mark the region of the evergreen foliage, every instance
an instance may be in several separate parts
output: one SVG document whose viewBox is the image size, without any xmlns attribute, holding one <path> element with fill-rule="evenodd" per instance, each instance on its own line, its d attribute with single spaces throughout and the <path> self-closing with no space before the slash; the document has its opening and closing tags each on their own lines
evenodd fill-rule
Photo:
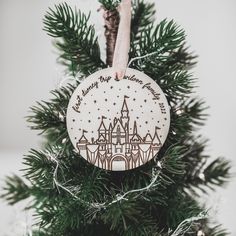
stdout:
<svg viewBox="0 0 236 236">
<path fill-rule="evenodd" d="M 144 3 L 144 1 L 140 0 L 135 0 L 133 3 L 133 8 L 131 26 L 132 32 L 132 40 L 131 40 L 133 43 L 137 41 L 140 37 L 140 33 L 153 23 L 154 19 L 155 11 L 155 7 L 154 3 Z"/>
<path fill-rule="evenodd" d="M 46 135 L 46 144 L 42 151 L 32 149 L 24 159 L 24 177 L 13 176 L 6 179 L 5 193 L 3 196 L 10 204 L 14 204 L 31 196 L 32 202 L 31 206 L 35 211 L 38 220 L 36 229 L 33 233 L 34 236 L 73 236 L 77 235 L 92 236 L 96 235 L 111 236 L 169 236 L 185 218 L 193 217 L 204 211 L 204 207 L 198 203 L 197 198 L 199 191 L 204 193 L 224 184 L 230 177 L 230 163 L 222 158 L 211 159 L 205 152 L 207 142 L 200 137 L 195 135 L 195 131 L 203 124 L 207 116 L 205 103 L 200 99 L 192 97 L 196 81 L 190 72 L 191 67 L 195 64 L 195 55 L 189 52 L 185 44 L 185 32 L 173 21 L 164 20 L 155 25 L 154 18 L 155 13 L 154 5 L 143 0 L 135 0 L 133 9 L 130 59 L 150 53 L 156 53 L 152 56 L 131 62 L 131 67 L 142 71 L 151 77 L 160 85 L 166 96 L 171 108 L 171 123 L 170 130 L 167 140 L 158 155 L 158 160 L 153 160 L 145 165 L 133 170 L 125 172 L 111 172 L 99 169 L 88 163 L 75 152 L 67 134 L 66 125 L 66 111 L 69 100 L 78 83 L 52 91 L 52 98 L 48 101 L 39 102 L 31 108 L 31 112 L 28 118 L 32 129 L 38 130 Z M 84 77 L 106 66 L 100 57 L 100 50 L 94 27 L 88 24 L 89 17 L 64 3 L 55 6 L 46 13 L 44 20 L 44 30 L 56 40 L 55 46 L 59 49 L 59 56 L 62 62 L 74 75 L 79 74 Z M 208 219 L 197 222 L 193 227 L 189 227 L 185 235 L 196 236 L 198 230 L 203 230 L 206 235 L 217 236 L 224 236 L 228 234 L 218 226 L 211 226 Z M 111 0 L 99 0 L 107 10 L 115 10 L 119 1 Z M 157 176 L 155 183 L 150 189 L 136 193 L 129 190 L 144 188 L 153 180 L 153 176 Z M 130 192 L 122 200 L 111 203 L 127 192 Z M 100 207 L 103 202 L 105 207 Z"/>
<path fill-rule="evenodd" d="M 102 5 L 105 9 L 110 10 L 115 10 L 118 5 L 120 2 L 120 0 L 98 0 Z"/>
<path fill-rule="evenodd" d="M 65 65 L 67 65 L 69 70 L 73 72 L 80 72 L 85 75 L 87 75 L 105 66 L 104 62 L 100 58 L 100 50 L 95 32 L 94 27 L 88 24 L 89 17 L 77 10 L 73 11 L 71 7 L 66 4 L 60 4 L 62 5 L 55 6 L 55 10 L 50 9 L 45 16 L 44 21 L 44 30 L 51 36 L 55 38 L 60 38 L 60 40 L 57 40 L 55 44 L 61 52 L 60 57 Z"/>
</svg>

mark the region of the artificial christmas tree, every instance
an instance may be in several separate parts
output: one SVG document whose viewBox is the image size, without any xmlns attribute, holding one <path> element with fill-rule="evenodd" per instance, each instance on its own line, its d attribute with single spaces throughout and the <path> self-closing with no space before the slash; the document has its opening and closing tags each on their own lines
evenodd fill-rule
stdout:
<svg viewBox="0 0 236 236">
<path fill-rule="evenodd" d="M 115 49 L 117 32 L 119 23 L 119 14 L 116 8 L 120 1 L 108 0 L 100 0 L 104 12 L 107 53 L 106 63 L 100 58 L 100 49 L 94 28 L 88 23 L 89 17 L 77 10 L 73 10 L 66 3 L 58 5 L 48 11 L 44 19 L 45 31 L 56 40 L 55 44 L 59 51 L 61 61 L 70 73 L 75 76 L 75 82 L 52 92 L 53 98 L 48 102 L 39 103 L 31 109 L 31 114 L 28 118 L 32 128 L 41 131 L 45 134 L 47 142 L 44 149 L 40 151 L 32 150 L 24 159 L 24 179 L 14 176 L 7 179 L 4 197 L 12 204 L 27 198 L 32 200 L 31 206 L 35 211 L 38 221 L 33 235 L 131 235 L 210 235 L 215 236 L 227 234 L 218 227 L 210 224 L 205 209 L 198 201 L 199 192 L 222 185 L 229 177 L 229 163 L 223 159 L 218 158 L 210 162 L 210 158 L 205 153 L 206 141 L 200 137 L 195 135 L 194 131 L 205 122 L 205 105 L 203 101 L 192 97 L 195 82 L 189 70 L 195 65 L 195 56 L 188 52 L 185 46 L 185 32 L 172 21 L 164 20 L 156 25 L 154 21 L 154 5 L 141 0 L 133 1 L 133 6 L 131 26 L 131 43 L 129 55 L 131 68 L 141 71 L 153 79 L 160 87 L 166 96 L 170 109 L 170 130 L 166 141 L 156 156 L 144 165 L 128 171 L 114 172 L 98 168 L 84 160 L 73 146 L 68 134 L 66 123 L 66 115 L 69 101 L 80 81 L 93 73 L 112 65 L 113 54 Z M 144 109 L 145 114 L 148 118 L 151 114 Z M 133 130 L 137 130 L 135 125 Z"/>
</svg>

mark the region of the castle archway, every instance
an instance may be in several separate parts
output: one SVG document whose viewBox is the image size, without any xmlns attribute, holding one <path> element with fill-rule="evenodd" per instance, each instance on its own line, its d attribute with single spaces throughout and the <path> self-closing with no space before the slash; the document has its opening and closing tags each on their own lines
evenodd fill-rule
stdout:
<svg viewBox="0 0 236 236">
<path fill-rule="evenodd" d="M 113 156 L 110 163 L 110 170 L 127 170 L 129 169 L 129 165 L 127 159 L 126 160 L 125 156 L 118 154 L 114 156 Z"/>
</svg>

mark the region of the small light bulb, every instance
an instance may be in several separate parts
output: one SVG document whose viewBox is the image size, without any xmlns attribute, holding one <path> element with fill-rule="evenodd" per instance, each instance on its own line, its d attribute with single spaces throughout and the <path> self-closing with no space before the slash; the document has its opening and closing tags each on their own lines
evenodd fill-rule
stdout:
<svg viewBox="0 0 236 236">
<path fill-rule="evenodd" d="M 67 140 L 67 138 L 65 138 L 62 140 L 62 144 L 65 144 Z"/>
<path fill-rule="evenodd" d="M 205 177 L 204 173 L 200 173 L 199 176 L 200 179 L 204 181 L 205 181 Z"/>
<path fill-rule="evenodd" d="M 183 109 L 178 109 L 176 112 L 177 115 L 180 115 L 184 112 Z"/>
<path fill-rule="evenodd" d="M 197 233 L 197 236 L 205 236 L 205 233 L 201 230 L 200 229 Z"/>
<path fill-rule="evenodd" d="M 58 116 L 60 120 L 60 121 L 64 121 L 65 118 L 60 112 Z"/>
</svg>

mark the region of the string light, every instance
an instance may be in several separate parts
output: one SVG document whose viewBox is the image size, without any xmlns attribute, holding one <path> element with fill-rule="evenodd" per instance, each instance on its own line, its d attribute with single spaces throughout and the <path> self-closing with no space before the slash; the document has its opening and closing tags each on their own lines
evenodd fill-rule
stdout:
<svg viewBox="0 0 236 236">
<path fill-rule="evenodd" d="M 190 228 L 200 220 L 206 219 L 207 217 L 207 212 L 204 211 L 202 212 L 198 215 L 193 217 L 188 218 L 181 222 L 174 231 L 173 233 L 170 233 L 170 236 L 181 236 L 185 234 Z M 205 236 L 205 234 L 198 234 L 196 235 L 199 236 Z M 201 231 L 202 230 L 198 231 L 198 233 Z"/>
<path fill-rule="evenodd" d="M 197 233 L 197 236 L 205 236 L 205 233 L 201 230 L 200 229 Z"/>
<path fill-rule="evenodd" d="M 204 173 L 200 173 L 199 176 L 200 179 L 204 181 L 207 180 L 205 178 L 205 174 Z"/>
<path fill-rule="evenodd" d="M 65 116 L 63 114 L 59 113 L 58 114 L 59 120 L 62 122 L 66 121 L 65 120 Z"/>
<path fill-rule="evenodd" d="M 146 58 L 154 55 L 159 53 L 159 51 L 155 51 L 157 52 L 154 52 L 141 56 L 136 57 L 131 59 L 128 64 L 128 68 L 134 61 Z"/>
<path fill-rule="evenodd" d="M 88 202 L 80 198 L 76 195 L 77 194 L 79 193 L 80 189 L 81 188 L 77 188 L 77 193 L 75 194 L 70 188 L 63 186 L 63 184 L 59 182 L 57 177 L 58 175 L 58 171 L 60 167 L 60 163 L 58 159 L 58 158 L 61 154 L 63 150 L 61 152 L 60 150 L 57 154 L 47 151 L 45 153 L 47 156 L 49 160 L 50 160 L 57 165 L 56 166 L 53 173 L 53 182 L 54 184 L 57 188 L 60 194 L 60 189 L 62 189 L 68 193 L 74 198 L 78 200 L 83 204 L 84 204 L 90 208 L 90 210 L 94 209 L 94 212 L 99 211 L 108 207 L 116 203 L 123 201 L 128 201 L 128 195 L 136 193 L 136 195 L 132 198 L 137 198 L 143 193 L 157 186 L 157 181 L 161 173 L 162 167 L 162 165 L 160 161 L 156 161 L 156 165 L 153 169 L 152 173 L 152 177 L 150 183 L 146 186 L 142 188 L 130 190 L 122 194 L 121 193 L 117 194 L 113 200 L 103 202 L 99 203 L 93 202 Z"/>
</svg>

